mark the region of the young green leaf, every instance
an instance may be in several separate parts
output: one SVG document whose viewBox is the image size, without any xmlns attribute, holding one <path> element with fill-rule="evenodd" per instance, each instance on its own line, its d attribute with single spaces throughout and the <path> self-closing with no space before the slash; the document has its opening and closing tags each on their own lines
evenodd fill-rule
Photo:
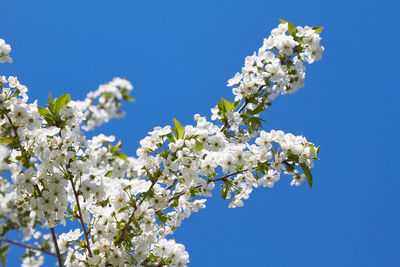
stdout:
<svg viewBox="0 0 400 267">
<path fill-rule="evenodd" d="M 233 106 L 234 106 L 233 110 L 234 110 L 240 105 L 241 101 L 236 101 L 238 102 L 233 102 Z"/>
<path fill-rule="evenodd" d="M 125 88 L 121 88 L 121 90 L 120 91 L 124 100 L 127 101 L 132 102 L 136 100 L 131 96 L 129 95 L 129 91 Z"/>
<path fill-rule="evenodd" d="M 175 126 L 176 133 L 174 133 L 177 140 L 178 139 L 182 139 L 184 136 L 184 129 L 180 123 L 179 121 L 174 118 L 173 117 L 173 121 Z"/>
<path fill-rule="evenodd" d="M 50 91 L 48 98 L 48 103 L 51 104 L 52 102 L 51 92 Z"/>
<path fill-rule="evenodd" d="M 221 196 L 223 200 L 224 198 L 224 201 L 227 197 L 227 195 L 229 191 L 229 186 L 226 182 L 226 184 L 224 184 L 221 191 Z"/>
<path fill-rule="evenodd" d="M 260 128 L 262 128 L 262 123 L 260 122 L 264 121 L 263 119 L 256 117 L 250 117 L 248 118 L 248 122 L 249 132 L 251 133 L 258 130 Z"/>
<path fill-rule="evenodd" d="M 168 219 L 167 217 L 163 212 L 159 211 L 155 214 L 157 215 L 160 222 L 162 223 L 166 223 Z"/>
<path fill-rule="evenodd" d="M 260 104 L 256 107 L 256 108 L 252 110 L 248 109 L 246 111 L 247 114 L 251 115 L 255 115 L 261 113 L 265 111 L 264 104 L 262 103 Z"/>
<path fill-rule="evenodd" d="M 223 98 L 221 98 L 224 106 L 225 111 L 228 112 L 233 110 L 234 109 L 234 105 L 230 102 L 229 102 Z"/>
<path fill-rule="evenodd" d="M 169 141 L 169 142 L 174 143 L 175 143 L 175 139 L 170 133 L 169 135 L 168 133 L 167 138 Z M 176 129 L 172 129 L 172 131 L 174 130 Z"/>
<path fill-rule="evenodd" d="M 124 100 L 130 102 L 134 102 L 135 100 L 132 96 L 126 95 L 124 95 L 123 98 Z"/>
<path fill-rule="evenodd" d="M 310 169 L 308 167 L 305 163 L 301 163 L 299 164 L 303 171 L 306 176 L 310 190 L 312 188 L 313 180 L 313 179 Z"/>
<path fill-rule="evenodd" d="M 177 139 L 178 139 L 178 134 L 176 129 L 175 128 L 171 128 L 171 130 L 173 134 L 174 138 L 175 136 L 174 140 Z"/>
<path fill-rule="evenodd" d="M 50 91 L 48 99 L 48 104 L 45 105 L 47 106 L 49 111 L 53 114 L 55 114 L 55 101 L 53 98 L 52 100 L 51 93 Z"/>
<path fill-rule="evenodd" d="M 203 143 L 200 142 L 196 140 L 195 145 L 195 150 L 199 152 L 200 151 L 203 149 Z"/>
<path fill-rule="evenodd" d="M 150 259 L 148 260 L 155 261 L 156 260 L 156 256 L 155 258 L 154 254 L 150 253 L 148 257 Z"/>
<path fill-rule="evenodd" d="M 6 262 L 7 254 L 9 247 L 8 245 L 1 245 L 0 243 L 0 261 L 2 265 L 2 266 L 6 266 Z"/>
<path fill-rule="evenodd" d="M 68 94 L 64 95 L 63 95 L 57 98 L 55 102 L 55 107 L 54 109 L 55 113 L 60 114 L 60 111 L 66 109 L 67 104 L 71 101 L 70 95 Z"/>
<path fill-rule="evenodd" d="M 286 168 L 286 169 L 289 173 L 293 173 L 293 172 L 295 169 L 294 165 L 287 162 L 284 162 L 284 164 Z"/>
<path fill-rule="evenodd" d="M 42 107 L 38 107 L 38 111 L 41 116 L 45 118 L 45 117 L 50 116 L 52 115 L 50 113 L 46 108 Z"/>
<path fill-rule="evenodd" d="M 179 203 L 180 202 L 176 199 L 174 199 L 174 201 L 169 205 L 171 208 L 178 207 Z"/>
<path fill-rule="evenodd" d="M 224 105 L 222 101 L 218 100 L 218 108 L 221 113 L 225 113 L 226 112 L 225 109 Z"/>
<path fill-rule="evenodd" d="M 324 28 L 325 27 L 319 26 L 315 26 L 311 28 L 316 32 L 314 33 L 318 33 L 317 34 L 321 33 Z"/>
<path fill-rule="evenodd" d="M 294 37 L 296 36 L 297 31 L 293 24 L 292 24 L 289 22 L 285 20 L 281 19 L 279 19 L 282 24 L 283 24 L 287 23 L 288 25 L 288 33 Z"/>
<path fill-rule="evenodd" d="M 18 139 L 15 137 L 10 137 L 6 138 L 0 138 L 0 144 L 7 145 L 7 146 L 11 146 L 16 142 L 17 142 Z"/>
<path fill-rule="evenodd" d="M 127 155 L 121 152 L 119 152 L 114 155 L 116 158 L 119 158 L 123 160 L 127 160 L 128 156 L 127 158 Z"/>
</svg>

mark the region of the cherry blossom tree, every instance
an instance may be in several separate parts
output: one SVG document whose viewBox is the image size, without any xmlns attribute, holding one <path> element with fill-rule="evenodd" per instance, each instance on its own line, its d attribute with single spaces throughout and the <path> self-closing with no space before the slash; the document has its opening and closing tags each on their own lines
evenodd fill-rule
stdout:
<svg viewBox="0 0 400 267">
<path fill-rule="evenodd" d="M 121 142 L 116 143 L 114 137 L 101 134 L 88 140 L 84 133 L 123 115 L 122 103 L 134 100 L 130 95 L 133 87 L 129 80 L 117 78 L 89 93 L 83 101 L 73 101 L 68 94 L 56 97 L 49 95 L 48 104 L 41 108 L 36 102 L 28 102 L 27 88 L 15 77 L 0 76 L 0 168 L 4 176 L 0 178 L 0 261 L 5 266 L 9 245 L 15 245 L 27 248 L 22 257 L 22 266 L 39 266 L 44 263 L 45 255 L 56 257 L 60 266 L 186 266 L 190 260 L 184 246 L 170 237 L 186 217 L 205 207 L 206 199 L 216 193 L 229 201 L 229 208 L 242 207 L 254 188 L 261 187 L 272 188 L 282 175 L 291 176 L 291 186 L 301 186 L 305 180 L 311 189 L 313 179 L 310 171 L 320 149 L 305 138 L 278 130 L 263 131 L 261 115 L 277 96 L 294 93 L 304 86 L 305 64 L 320 60 L 324 48 L 320 44 L 322 27 L 296 27 L 286 21 L 282 20 L 254 55 L 246 57 L 242 70 L 227 81 L 234 95 L 231 101 L 221 98 L 211 110 L 211 122 L 206 116 L 194 115 L 194 124 L 183 126 L 174 118 L 172 126 L 156 127 L 141 141 L 135 157 L 128 156 L 121 151 Z M 0 38 L 0 63 L 12 62 L 10 45 Z M 65 233 L 56 233 L 55 226 L 69 224 L 78 221 L 80 226 Z M 12 230 L 22 234 L 22 240 L 12 240 L 7 237 Z"/>
</svg>

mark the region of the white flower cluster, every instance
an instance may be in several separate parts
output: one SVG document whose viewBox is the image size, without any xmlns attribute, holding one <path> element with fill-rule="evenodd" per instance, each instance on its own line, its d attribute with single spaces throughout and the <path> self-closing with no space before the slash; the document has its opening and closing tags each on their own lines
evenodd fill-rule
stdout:
<svg viewBox="0 0 400 267">
<path fill-rule="evenodd" d="M 92 130 L 95 126 L 99 126 L 113 118 L 120 118 L 126 114 L 121 110 L 122 105 L 120 101 L 125 100 L 131 101 L 134 99 L 129 96 L 129 93 L 133 90 L 133 86 L 128 80 L 117 77 L 110 82 L 99 86 L 97 91 L 88 93 L 87 97 L 85 101 L 81 102 L 81 109 L 86 110 L 84 113 L 84 116 L 86 124 L 83 128 L 85 130 Z M 98 103 L 94 104 L 96 99 Z"/>
<path fill-rule="evenodd" d="M 319 43 L 321 39 L 319 35 L 310 27 L 298 27 L 295 36 L 287 34 L 289 25 L 288 23 L 282 23 L 277 28 L 272 30 L 269 38 L 264 39 L 263 46 L 252 56 L 246 58 L 245 65 L 242 69 L 242 74 L 236 74 L 236 76 L 228 81 L 228 86 L 235 85 L 239 87 L 233 89 L 233 93 L 240 99 L 245 95 L 251 95 L 256 93 L 260 87 L 267 85 L 270 86 L 268 100 L 272 100 L 280 94 L 293 93 L 304 86 L 305 72 L 305 67 L 302 61 L 306 61 L 311 64 L 316 60 L 320 60 L 323 48 Z"/>
<path fill-rule="evenodd" d="M 11 53 L 11 49 L 10 45 L 5 43 L 5 40 L 0 38 L 0 63 L 2 63 L 7 62 L 12 63 L 12 59 L 9 55 L 10 51 Z"/>
<path fill-rule="evenodd" d="M 316 158 L 316 148 L 303 137 L 272 130 L 269 134 L 263 130 L 253 144 L 232 143 L 221 131 L 219 127 L 207 121 L 205 117 L 196 116 L 197 126 L 184 126 L 184 134 L 182 138 L 169 143 L 167 149 L 159 153 L 154 153 L 159 149 L 166 146 L 171 129 L 169 126 L 162 128 L 158 127 L 147 137 L 140 142 L 141 146 L 137 152 L 139 157 L 135 165 L 136 171 L 144 178 L 159 173 L 162 182 L 168 188 L 174 188 L 173 192 L 159 193 L 166 196 L 166 199 L 157 199 L 158 205 L 165 205 L 168 201 L 168 195 L 179 196 L 176 200 L 179 204 L 175 211 L 168 213 L 168 217 L 173 217 L 173 227 L 179 226 L 183 218 L 188 217 L 194 209 L 191 205 L 194 188 L 197 196 L 210 196 L 214 186 L 214 181 L 224 181 L 227 189 L 227 198 L 233 195 L 230 207 L 243 206 L 241 199 L 247 199 L 253 187 L 264 186 L 273 187 L 274 183 L 278 181 L 282 173 L 293 175 L 294 181 L 300 181 L 299 171 L 293 167 L 297 164 L 303 163 L 309 168 L 313 168 L 312 160 Z M 219 171 L 233 179 L 214 178 Z M 199 208 L 195 204 L 195 211 Z M 180 182 L 175 185 L 176 180 Z"/>
<path fill-rule="evenodd" d="M 133 101 L 129 94 L 133 87 L 126 79 L 116 78 L 88 95 L 84 101 L 71 101 L 68 94 L 55 98 L 50 97 L 46 107 L 38 107 L 37 102 L 28 103 L 27 88 L 19 83 L 16 77 L 0 77 L 0 141 L 9 148 L 0 146 L 1 169 L 10 171 L 10 179 L 0 179 L 0 239 L 12 229 L 24 232 L 24 242 L 33 237 L 39 241 L 26 252 L 23 266 L 40 266 L 43 262 L 42 252 L 58 257 L 59 265 L 68 266 L 186 266 L 190 259 L 184 246 L 168 238 L 191 214 L 205 208 L 206 197 L 210 197 L 217 187 L 222 199 L 230 199 L 229 208 L 244 206 L 243 200 L 248 198 L 254 188 L 261 187 L 272 188 L 284 174 L 292 176 L 291 185 L 299 186 L 306 180 L 311 188 L 312 182 L 311 169 L 318 153 L 318 148 L 304 138 L 280 131 L 259 131 L 261 124 L 258 117 L 276 92 L 291 93 L 304 78 L 303 60 L 311 62 L 319 57 L 313 52 L 319 39 L 312 28 L 297 28 L 296 35 L 285 35 L 289 24 L 281 24 L 264 43 L 258 54 L 247 58 L 241 74 L 237 74 L 228 84 L 237 86 L 234 90 L 237 101 L 230 102 L 222 99 L 212 111 L 212 119 L 220 119 L 224 125 L 218 125 L 197 114 L 193 117 L 197 125 L 183 126 L 174 118 L 174 126 L 157 127 L 141 141 L 136 158 L 125 155 L 121 150 L 121 143 L 114 144 L 115 138 L 101 134 L 90 139 L 86 138 L 82 130 L 89 130 L 116 117 L 122 116 L 122 101 Z M 60 223 L 65 225 L 70 220 L 77 220 L 80 226 L 57 236 L 54 227 Z M 43 235 L 37 230 L 38 226 L 50 229 L 51 234 Z M 276 55 L 267 49 L 276 50 Z"/>
<path fill-rule="evenodd" d="M 303 61 L 306 61 L 311 64 L 315 61 L 319 61 L 322 57 L 322 52 L 324 51 L 324 47 L 320 46 L 320 42 L 321 38 L 315 31 L 313 28 L 306 26 L 304 28 L 299 26 L 295 29 L 297 29 L 297 36 L 298 36 L 302 39 L 302 43 L 304 48 L 300 54 L 301 57 Z"/>
<path fill-rule="evenodd" d="M 225 128 L 224 130 L 228 130 L 237 131 L 242 129 L 244 125 L 249 124 L 248 129 L 251 135 L 259 129 L 261 124 L 258 115 L 265 110 L 278 95 L 291 94 L 304 87 L 305 71 L 305 67 L 303 62 L 312 63 L 316 60 L 320 60 L 324 47 L 319 45 L 321 39 L 318 33 L 322 30 L 322 27 L 299 27 L 295 28 L 292 24 L 283 21 L 277 28 L 273 29 L 270 36 L 264 40 L 263 46 L 251 56 L 246 57 L 244 66 L 241 73 L 237 73 L 234 77 L 228 80 L 228 86 L 234 86 L 232 91 L 235 96 L 235 102 L 233 104 L 233 108 L 224 100 L 211 110 L 213 115 L 212 120 L 217 119 L 229 125 L 229 129 Z M 244 98 L 244 102 L 241 107 L 237 112 L 235 103 L 241 103 Z M 238 135 L 240 131 L 234 134 Z"/>
</svg>

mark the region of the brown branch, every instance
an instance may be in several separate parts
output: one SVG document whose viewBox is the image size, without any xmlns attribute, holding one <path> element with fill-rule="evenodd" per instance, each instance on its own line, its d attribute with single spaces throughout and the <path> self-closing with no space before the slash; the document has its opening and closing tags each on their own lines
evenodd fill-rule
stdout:
<svg viewBox="0 0 400 267">
<path fill-rule="evenodd" d="M 80 221 L 85 237 L 86 245 L 88 252 L 89 256 L 92 257 L 92 252 L 91 252 L 89 236 L 85 226 L 85 224 L 83 220 L 83 217 L 80 206 L 79 199 L 72 177 L 72 176 L 68 171 L 69 168 L 72 160 L 70 159 L 66 167 L 66 175 L 68 175 L 68 178 L 71 184 L 73 191 L 77 207 L 78 207 L 78 220 Z M 62 137 L 61 132 L 62 134 L 62 129 L 60 128 L 59 134 L 58 134 L 61 139 Z"/>
<path fill-rule="evenodd" d="M 62 258 L 59 249 L 58 245 L 57 238 L 54 228 L 55 227 L 50 227 L 50 231 L 51 231 L 52 238 L 55 248 L 58 261 L 60 267 L 64 266 L 63 265 Z M 42 197 L 42 191 L 41 193 L 40 189 L 36 183 L 34 186 L 35 188 L 38 192 L 39 197 Z"/>
<path fill-rule="evenodd" d="M 207 184 L 211 182 L 224 181 L 228 178 L 237 174 L 239 174 L 247 170 L 243 170 L 241 171 L 237 171 L 224 176 L 216 179 L 210 180 L 207 182 Z"/>
<path fill-rule="evenodd" d="M 155 185 L 157 181 L 153 181 L 150 187 L 143 197 L 139 202 L 137 205 L 136 204 L 132 213 L 124 227 L 121 232 L 121 234 L 116 242 L 118 244 L 120 244 L 122 242 L 126 235 L 127 230 L 129 226 L 135 215 L 134 215 L 139 206 L 142 204 L 146 197 L 146 196 L 154 186 Z"/>
<path fill-rule="evenodd" d="M 175 179 L 171 185 L 166 188 L 166 190 L 170 190 L 171 188 L 175 187 L 176 183 L 177 183 L 178 179 Z"/>
<path fill-rule="evenodd" d="M 50 252 L 44 249 L 43 249 L 29 245 L 12 240 L 2 237 L 0 238 L 0 242 L 3 241 L 17 246 L 33 250 L 39 251 L 45 254 L 55 257 L 57 257 L 56 254 Z"/>
<path fill-rule="evenodd" d="M 6 116 L 11 126 L 16 137 L 18 137 L 17 128 L 13 123 L 11 119 L 8 115 L 7 113 Z"/>
<path fill-rule="evenodd" d="M 52 238 L 53 242 L 55 246 L 56 252 L 57 257 L 59 266 L 61 267 L 65 266 L 63 264 L 61 255 L 59 249 L 57 241 L 57 237 L 55 233 L 55 231 L 53 227 L 50 227 Z"/>
<path fill-rule="evenodd" d="M 56 253 L 59 265 L 61 267 L 63 266 L 62 258 L 60 253 L 57 241 L 57 237 L 55 233 L 55 231 L 53 227 L 50 227 L 51 235 L 52 233 L 52 238 L 56 251 Z M 13 130 L 15 137 L 16 137 L 20 140 L 17 130 L 17 128 L 13 123 L 10 117 L 9 117 L 7 113 L 6 116 Z M 22 154 L 26 153 L 26 151 L 23 147 L 19 141 L 18 142 L 19 147 L 21 150 Z M 40 189 L 37 184 L 35 187 L 37 190 L 40 197 L 42 196 Z M 22 165 L 24 165 L 24 162 L 22 162 Z M 29 159 L 28 159 L 29 161 L 31 160 Z M 21 159 L 24 160 L 26 159 Z"/>
<path fill-rule="evenodd" d="M 224 181 L 228 178 L 235 175 L 243 172 L 248 170 L 244 170 L 240 171 L 237 171 L 224 176 L 216 179 L 212 179 L 207 181 L 207 185 L 208 184 L 212 182 Z M 174 200 L 179 198 L 181 196 L 187 193 L 184 191 L 179 193 L 178 193 L 173 196 L 169 199 L 167 203 L 169 203 Z M 195 186 L 197 187 L 193 187 L 196 189 L 200 188 L 202 186 L 200 185 Z M 156 212 L 158 212 L 157 210 Z"/>
<path fill-rule="evenodd" d="M 81 210 L 80 206 L 79 201 L 78 195 L 71 175 L 69 175 L 69 180 L 71 184 L 75 198 L 77 207 L 78 207 L 78 211 L 79 215 L 78 218 L 80 222 L 85 236 L 86 242 L 86 248 L 87 246 L 89 256 L 92 257 L 92 254 L 90 246 L 89 237 L 88 233 L 86 229 Z"/>
</svg>

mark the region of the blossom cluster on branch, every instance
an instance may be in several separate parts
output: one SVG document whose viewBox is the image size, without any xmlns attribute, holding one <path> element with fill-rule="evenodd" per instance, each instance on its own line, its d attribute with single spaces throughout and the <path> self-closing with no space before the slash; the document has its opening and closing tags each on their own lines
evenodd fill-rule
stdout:
<svg viewBox="0 0 400 267">
<path fill-rule="evenodd" d="M 234 101 L 229 101 L 222 98 L 212 110 L 211 121 L 198 114 L 194 115 L 194 125 L 183 126 L 174 118 L 174 126 L 156 127 L 141 141 L 135 157 L 129 157 L 121 151 L 121 142 L 115 143 L 115 137 L 101 134 L 89 139 L 83 133 L 122 115 L 122 101 L 134 101 L 130 94 L 133 87 L 127 79 L 116 78 L 92 92 L 82 101 L 73 101 L 68 94 L 55 98 L 50 95 L 46 106 L 40 107 L 36 102 L 28 102 L 27 89 L 17 78 L 0 76 L 0 168 L 6 175 L 0 179 L 0 260 L 4 265 L 9 243 L 26 248 L 22 266 L 40 266 L 44 261 L 44 254 L 57 257 L 59 266 L 186 266 L 190 257 L 183 246 L 170 237 L 186 217 L 205 207 L 206 198 L 217 192 L 224 199 L 229 199 L 229 208 L 243 206 L 253 189 L 259 187 L 272 187 L 284 175 L 292 176 L 291 185 L 299 186 L 306 180 L 311 189 L 312 183 L 311 169 L 320 149 L 304 137 L 273 130 L 267 132 L 263 130 L 260 116 L 277 96 L 293 93 L 304 86 L 305 72 L 304 62 L 311 63 L 320 59 L 323 48 L 320 44 L 322 27 L 296 27 L 282 19 L 280 24 L 265 41 L 259 51 L 246 58 L 241 72 L 228 81 L 228 86 L 233 86 Z M 9 46 L 0 38 L 0 62 L 11 62 Z M 55 233 L 57 224 L 65 225 L 76 220 L 80 226 L 65 233 Z M 9 240 L 6 236 L 11 230 L 23 233 L 22 241 Z"/>
</svg>

